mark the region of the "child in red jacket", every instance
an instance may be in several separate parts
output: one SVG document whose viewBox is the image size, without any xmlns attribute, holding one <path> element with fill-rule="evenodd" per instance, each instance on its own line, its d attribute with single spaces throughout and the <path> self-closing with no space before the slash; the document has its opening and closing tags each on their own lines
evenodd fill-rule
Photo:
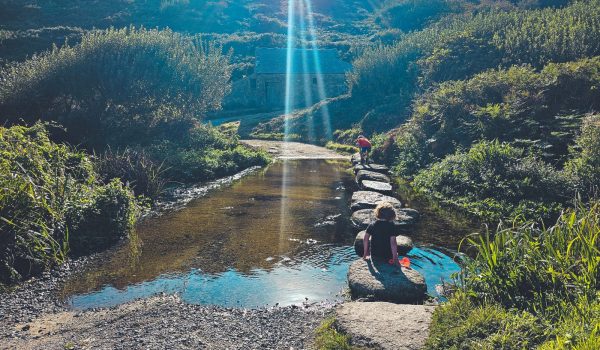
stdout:
<svg viewBox="0 0 600 350">
<path fill-rule="evenodd" d="M 360 135 L 356 141 L 357 146 L 359 147 L 359 151 L 361 159 L 361 164 L 367 164 L 368 162 L 369 153 L 371 150 L 372 146 L 370 142 L 367 138 L 362 135 Z"/>
</svg>

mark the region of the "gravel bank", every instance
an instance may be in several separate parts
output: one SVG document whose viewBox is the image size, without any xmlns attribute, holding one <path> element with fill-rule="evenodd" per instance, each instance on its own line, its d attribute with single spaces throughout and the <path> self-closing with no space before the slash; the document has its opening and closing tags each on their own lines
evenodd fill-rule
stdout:
<svg viewBox="0 0 600 350">
<path fill-rule="evenodd" d="M 324 304 L 304 305 L 297 307 L 250 309 L 236 309 L 205 305 L 192 305 L 184 302 L 176 295 L 163 295 L 135 301 L 112 308 L 93 309 L 84 311 L 71 310 L 59 298 L 60 286 L 68 276 L 101 256 L 97 256 L 74 262 L 70 262 L 51 272 L 22 284 L 13 292 L 0 295 L 0 349 L 63 349 L 67 348 L 84 349 L 231 349 L 304 349 L 311 346 L 314 330 L 324 318 L 332 312 L 334 305 Z"/>
</svg>

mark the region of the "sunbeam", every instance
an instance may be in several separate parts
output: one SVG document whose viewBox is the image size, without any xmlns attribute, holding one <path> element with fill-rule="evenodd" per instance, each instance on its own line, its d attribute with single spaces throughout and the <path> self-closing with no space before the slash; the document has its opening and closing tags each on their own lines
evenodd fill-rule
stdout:
<svg viewBox="0 0 600 350">
<path fill-rule="evenodd" d="M 320 59 L 318 51 L 316 29 L 312 14 L 313 14 L 311 0 L 303 0 L 306 8 L 307 13 L 306 17 L 308 21 L 310 40 L 315 67 L 315 73 L 317 81 L 317 89 L 319 100 L 323 100 L 327 98 L 321 67 Z M 332 132 L 330 116 L 327 104 L 323 104 L 321 108 L 322 122 L 326 140 L 332 140 Z"/>
</svg>

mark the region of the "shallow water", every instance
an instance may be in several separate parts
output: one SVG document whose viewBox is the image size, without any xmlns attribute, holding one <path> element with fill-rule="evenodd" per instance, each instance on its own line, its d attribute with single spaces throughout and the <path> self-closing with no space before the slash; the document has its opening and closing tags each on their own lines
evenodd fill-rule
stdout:
<svg viewBox="0 0 600 350">
<path fill-rule="evenodd" d="M 239 307 L 256 307 L 339 300 L 346 285 L 346 274 L 350 263 L 356 259 L 352 245 L 355 233 L 349 226 L 349 201 L 354 178 L 346 170 L 348 163 L 338 161 L 305 160 L 279 162 L 245 177 L 224 188 L 210 191 L 206 196 L 189 202 L 184 208 L 141 221 L 136 230 L 142 243 L 138 250 L 125 245 L 112 252 L 102 264 L 83 273 L 66 284 L 63 295 L 74 308 L 85 308 L 110 306 L 162 292 L 179 293 L 186 302 Z M 440 249 L 428 246 L 427 229 L 431 220 L 424 216 L 424 221 L 415 232 L 415 241 L 423 245 L 409 253 L 414 268 L 423 273 L 428 283 L 429 293 L 435 295 L 434 285 L 459 270 L 458 265 Z"/>
</svg>

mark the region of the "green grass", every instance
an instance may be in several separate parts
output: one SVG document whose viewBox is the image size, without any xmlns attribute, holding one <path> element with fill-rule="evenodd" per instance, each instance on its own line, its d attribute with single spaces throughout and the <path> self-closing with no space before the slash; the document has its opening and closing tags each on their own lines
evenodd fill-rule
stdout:
<svg viewBox="0 0 600 350">
<path fill-rule="evenodd" d="M 351 346 L 349 342 L 350 337 L 337 331 L 335 327 L 335 317 L 329 317 L 323 321 L 319 327 L 315 331 L 316 335 L 314 345 L 316 349 L 321 350 L 357 350 L 358 348 Z"/>
<path fill-rule="evenodd" d="M 324 146 L 328 149 L 344 154 L 353 154 L 359 151 L 357 147 L 345 144 L 338 143 L 330 141 Z"/>
<path fill-rule="evenodd" d="M 436 309 L 427 345 L 429 349 L 516 349 L 529 348 L 552 349 L 596 349 L 600 340 L 600 204 L 596 202 L 589 205 L 579 204 L 576 209 L 566 211 L 553 227 L 539 228 L 532 222 L 507 228 L 500 228 L 492 233 L 470 236 L 462 243 L 473 250 L 474 258 L 467 260 L 460 276 L 460 289 L 446 304 Z"/>
</svg>

